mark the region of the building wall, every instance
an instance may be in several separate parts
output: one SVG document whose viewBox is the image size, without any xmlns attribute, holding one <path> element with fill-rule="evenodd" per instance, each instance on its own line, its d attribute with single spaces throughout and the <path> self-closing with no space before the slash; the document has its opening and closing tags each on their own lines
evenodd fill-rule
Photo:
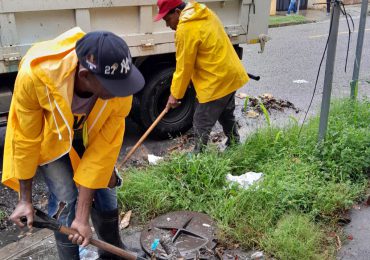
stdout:
<svg viewBox="0 0 370 260">
<path fill-rule="evenodd" d="M 271 0 L 270 15 L 276 15 L 276 6 L 277 0 Z"/>
</svg>

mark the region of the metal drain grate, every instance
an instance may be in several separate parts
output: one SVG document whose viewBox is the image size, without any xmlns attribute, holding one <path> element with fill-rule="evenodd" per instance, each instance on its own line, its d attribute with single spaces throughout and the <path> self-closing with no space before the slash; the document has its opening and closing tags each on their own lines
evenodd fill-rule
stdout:
<svg viewBox="0 0 370 260">
<path fill-rule="evenodd" d="M 202 213 L 187 211 L 179 211 L 166 214 L 153 219 L 141 234 L 140 241 L 144 251 L 150 255 L 155 255 L 159 259 L 167 260 L 171 258 L 168 251 L 165 250 L 166 246 L 160 243 L 153 248 L 153 243 L 171 240 L 170 241 L 172 248 L 178 249 L 178 251 L 184 259 L 213 259 L 214 255 L 213 251 L 216 246 L 216 229 L 215 224 L 211 218 L 207 215 Z"/>
</svg>

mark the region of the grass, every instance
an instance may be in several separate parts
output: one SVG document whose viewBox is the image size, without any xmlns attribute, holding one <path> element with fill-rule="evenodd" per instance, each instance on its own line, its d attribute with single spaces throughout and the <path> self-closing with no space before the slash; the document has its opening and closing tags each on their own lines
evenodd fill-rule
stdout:
<svg viewBox="0 0 370 260">
<path fill-rule="evenodd" d="M 270 16 L 269 19 L 269 26 L 276 26 L 290 24 L 299 24 L 304 23 L 310 21 L 305 16 L 299 15 L 281 16 L 276 15 L 274 16 Z"/>
<path fill-rule="evenodd" d="M 270 252 L 273 253 L 276 258 L 287 260 L 294 260 L 298 259 L 302 260 L 309 259 L 323 259 L 326 257 L 320 253 L 323 247 L 321 243 L 323 240 L 322 234 L 316 225 L 306 216 L 297 213 L 293 213 L 282 217 L 280 221 L 277 223 L 276 228 L 266 234 L 266 238 L 263 242 L 264 247 Z"/>
<path fill-rule="evenodd" d="M 333 104 L 330 114 L 328 135 L 325 141 L 317 146 L 318 118 L 314 118 L 304 126 L 300 137 L 298 137 L 299 125 L 293 119 L 290 128 L 282 129 L 269 127 L 251 135 L 244 144 L 221 154 L 212 149 L 202 155 L 192 156 L 178 153 L 157 166 L 140 169 L 130 169 L 126 174 L 123 188 L 119 192 L 120 201 L 125 209 L 131 209 L 139 215 L 141 221 L 145 222 L 162 213 L 178 210 L 193 210 L 207 213 L 217 221 L 220 230 L 219 239 L 226 243 L 238 243 L 244 248 L 257 247 L 280 259 L 320 259 L 333 257 L 335 242 L 324 235 L 333 229 L 340 213 L 361 199 L 367 186 L 367 172 L 370 168 L 370 101 L 366 100 L 356 103 L 346 100 Z M 263 172 L 265 177 L 262 181 L 246 190 L 242 190 L 235 186 L 229 187 L 225 180 L 226 174 L 240 175 L 248 171 Z M 279 243 L 279 236 L 285 237 L 286 242 Z"/>
</svg>

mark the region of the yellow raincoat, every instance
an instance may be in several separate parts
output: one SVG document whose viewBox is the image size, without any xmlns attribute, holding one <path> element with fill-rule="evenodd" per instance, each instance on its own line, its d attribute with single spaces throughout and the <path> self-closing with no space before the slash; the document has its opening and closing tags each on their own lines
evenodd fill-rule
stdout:
<svg viewBox="0 0 370 260">
<path fill-rule="evenodd" d="M 176 70 L 173 76 L 171 88 L 171 93 L 175 98 L 179 99 L 183 98 L 190 80 L 191 79 L 194 85 L 199 103 L 204 103 L 221 98 L 235 91 L 248 82 L 249 78 L 230 41 L 219 18 L 209 9 L 205 5 L 191 1 L 180 14 L 179 23 L 175 34 L 176 40 Z"/>
<path fill-rule="evenodd" d="M 2 182 L 15 190 L 19 190 L 19 179 L 31 179 L 35 174 L 37 167 L 53 161 L 69 153 L 74 171 L 74 179 L 76 183 L 92 189 L 106 188 L 110 178 L 122 144 L 125 126 L 125 119 L 131 108 L 132 96 L 121 98 L 115 98 L 107 100 L 98 99 L 95 104 L 85 123 L 85 129 L 87 145 L 83 157 L 79 158 L 72 146 L 73 134 L 73 115 L 71 109 L 74 85 L 74 77 L 78 61 L 75 51 L 75 43 L 85 35 L 79 28 L 73 28 L 55 39 L 36 44 L 30 49 L 21 62 L 15 85 L 8 121 L 5 143 Z"/>
</svg>

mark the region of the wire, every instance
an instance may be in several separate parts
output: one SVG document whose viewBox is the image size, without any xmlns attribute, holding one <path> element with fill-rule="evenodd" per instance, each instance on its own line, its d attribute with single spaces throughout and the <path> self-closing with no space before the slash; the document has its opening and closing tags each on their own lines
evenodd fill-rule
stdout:
<svg viewBox="0 0 370 260">
<path fill-rule="evenodd" d="M 353 33 L 354 29 L 354 22 L 351 15 L 346 12 L 345 6 L 342 1 L 341 4 L 341 11 L 344 16 L 345 16 L 347 24 L 349 36 L 348 39 L 346 55 L 345 68 L 345 72 L 347 72 L 347 66 L 348 60 L 349 50 L 351 39 L 351 33 Z M 350 17 L 352 24 L 353 30 L 352 32 L 349 24 L 348 17 Z"/>
<path fill-rule="evenodd" d="M 304 124 L 307 118 L 308 113 L 312 105 L 315 94 L 317 87 L 319 77 L 322 65 L 328 46 L 329 39 L 332 31 L 333 17 L 334 12 L 331 12 L 331 16 L 330 23 L 329 32 L 325 46 L 324 52 L 323 52 L 322 56 L 318 70 L 316 78 L 315 84 L 310 102 L 306 112 L 302 123 L 298 134 L 298 136 L 299 138 Z"/>
<path fill-rule="evenodd" d="M 307 118 L 308 113 L 312 105 L 315 94 L 317 87 L 318 81 L 320 74 L 322 65 L 326 52 L 327 52 L 328 44 L 331 34 L 332 31 L 333 17 L 334 12 L 332 10 L 331 15 L 330 24 L 328 37 L 326 42 L 325 47 L 320 63 L 316 78 L 315 84 L 310 102 L 306 112 L 302 123 L 298 134 L 298 137 L 300 137 L 301 132 L 303 128 L 305 122 Z M 331 4 L 336 2 L 339 3 L 342 7 L 340 10 L 346 18 L 348 30 L 349 30 L 349 38 L 347 46 L 346 60 L 345 67 L 345 73 L 346 71 L 348 58 L 349 48 L 350 44 L 351 34 L 354 30 L 355 26 L 351 15 L 347 13 L 344 4 L 340 1 L 336 0 L 332 0 Z M 350 18 L 352 23 L 353 29 L 353 31 L 351 31 L 348 19 L 349 16 Z M 325 3 L 316 3 L 319 4 L 327 4 Z"/>
</svg>

